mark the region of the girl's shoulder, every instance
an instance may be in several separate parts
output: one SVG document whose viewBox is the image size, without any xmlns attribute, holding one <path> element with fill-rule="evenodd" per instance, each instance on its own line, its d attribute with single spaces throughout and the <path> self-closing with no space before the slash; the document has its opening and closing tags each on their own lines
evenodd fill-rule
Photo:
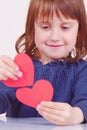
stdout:
<svg viewBox="0 0 87 130">
<path fill-rule="evenodd" d="M 83 73 L 87 74 L 87 61 L 83 59 L 82 59 L 78 60 L 78 61 L 73 63 L 67 62 L 66 62 L 65 66 L 66 70 L 71 71 L 75 72 L 74 73 L 74 74 L 78 74 Z"/>
<path fill-rule="evenodd" d="M 82 59 L 78 60 L 79 61 L 72 63 L 68 63 L 67 61 L 67 66 L 69 66 L 69 65 L 74 67 L 76 69 L 80 69 L 87 68 L 87 61 L 83 59 Z"/>
</svg>

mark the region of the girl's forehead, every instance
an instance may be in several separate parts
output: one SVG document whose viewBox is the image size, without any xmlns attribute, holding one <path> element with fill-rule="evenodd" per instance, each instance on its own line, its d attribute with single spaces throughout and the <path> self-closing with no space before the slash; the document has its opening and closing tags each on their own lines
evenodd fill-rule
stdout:
<svg viewBox="0 0 87 130">
<path fill-rule="evenodd" d="M 60 16 L 64 16 L 60 13 L 58 11 L 57 13 L 54 11 L 46 12 L 48 13 L 42 12 L 40 11 L 37 16 L 36 19 L 36 21 L 41 20 L 46 21 L 53 20 L 54 16 L 55 16 L 60 19 L 62 17 Z"/>
<path fill-rule="evenodd" d="M 36 22 L 54 22 L 58 20 L 59 20 L 63 22 L 63 21 L 66 22 L 64 21 L 75 20 L 73 19 L 68 16 L 66 17 L 59 11 L 57 15 L 56 12 L 53 12 L 53 14 L 45 15 L 38 15 L 37 20 L 36 18 Z"/>
</svg>

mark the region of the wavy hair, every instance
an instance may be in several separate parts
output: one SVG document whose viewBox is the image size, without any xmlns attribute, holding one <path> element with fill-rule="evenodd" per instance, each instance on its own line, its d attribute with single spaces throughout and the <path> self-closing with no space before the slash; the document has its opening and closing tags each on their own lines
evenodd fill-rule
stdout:
<svg viewBox="0 0 87 130">
<path fill-rule="evenodd" d="M 75 19 L 78 21 L 79 25 L 78 36 L 76 44 L 76 54 L 73 58 L 70 51 L 69 55 L 64 58 L 71 62 L 75 61 L 79 60 L 79 59 L 84 57 L 87 53 L 87 19 L 85 7 L 84 2 L 83 0 L 31 0 L 28 11 L 26 23 L 24 35 L 23 33 L 18 39 L 15 46 L 17 52 L 19 53 L 23 52 L 27 54 L 32 58 L 36 58 L 39 59 L 40 57 L 39 51 L 36 47 L 35 44 L 34 37 L 35 21 L 40 17 L 44 19 L 44 17 L 48 19 L 53 17 L 53 16 L 54 11 L 59 18 L 60 18 L 59 12 L 61 12 L 62 13 L 64 17 L 68 18 Z M 63 57 L 62 59 L 64 59 Z"/>
</svg>

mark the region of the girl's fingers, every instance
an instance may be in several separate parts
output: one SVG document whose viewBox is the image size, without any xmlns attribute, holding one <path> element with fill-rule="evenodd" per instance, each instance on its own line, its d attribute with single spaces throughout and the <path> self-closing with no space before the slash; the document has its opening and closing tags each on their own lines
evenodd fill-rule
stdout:
<svg viewBox="0 0 87 130">
<path fill-rule="evenodd" d="M 67 120 L 69 124 L 70 122 L 71 124 L 71 119 L 70 118 L 72 114 L 72 110 L 73 110 L 72 106 L 68 105 L 70 104 L 65 103 L 61 103 L 57 102 L 58 103 L 52 102 L 42 102 L 42 103 L 38 105 L 36 109 L 37 109 L 38 112 L 46 119 L 54 123 L 59 125 L 63 125 L 67 124 Z"/>
<path fill-rule="evenodd" d="M 22 73 L 19 69 L 19 68 L 11 58 L 4 56 L 5 57 L 0 57 L 0 73 L 1 75 L 0 80 L 4 80 L 4 76 L 6 80 L 6 78 L 11 78 L 15 80 L 17 80 L 18 77 L 22 77 L 23 74 Z"/>
<path fill-rule="evenodd" d="M 64 110 L 68 107 L 70 106 L 66 103 L 55 102 L 49 101 L 44 102 L 46 101 L 42 101 L 40 104 L 45 107 L 47 107 L 53 109 Z"/>
<path fill-rule="evenodd" d="M 55 124 L 60 125 L 62 124 L 63 126 L 64 121 L 65 121 L 63 117 L 62 116 L 58 116 L 51 113 L 48 113 L 43 111 L 39 111 L 40 116 L 41 115 L 46 119 L 51 122 Z"/>
<path fill-rule="evenodd" d="M 4 63 L 8 65 L 10 67 L 17 71 L 19 70 L 19 67 L 18 66 L 10 57 L 6 56 L 1 56 L 1 60 L 3 64 Z"/>
<path fill-rule="evenodd" d="M 46 107 L 44 107 L 40 105 L 37 106 L 37 111 L 41 111 L 44 112 L 58 116 L 63 116 L 63 111 L 58 109 L 54 109 Z"/>
<path fill-rule="evenodd" d="M 0 75 L 0 80 L 7 80 L 8 78 L 8 77 L 1 74 Z"/>
<path fill-rule="evenodd" d="M 17 77 L 21 77 L 22 76 L 22 72 L 20 71 L 15 70 L 11 67 L 6 64 L 2 63 L 2 65 L 0 67 L 0 74 L 1 74 L 10 78 L 15 79 Z"/>
<path fill-rule="evenodd" d="M 1 77 L 0 75 L 0 80 L 4 80 L 3 77 L 7 77 L 4 79 L 8 78 L 6 79 L 10 78 L 15 80 L 19 79 L 17 78 L 22 76 L 22 75 L 20 71 L 16 72 L 13 71 L 13 72 L 6 69 L 1 68 L 3 69 L 1 69 L 0 67 L 0 73 Z"/>
</svg>

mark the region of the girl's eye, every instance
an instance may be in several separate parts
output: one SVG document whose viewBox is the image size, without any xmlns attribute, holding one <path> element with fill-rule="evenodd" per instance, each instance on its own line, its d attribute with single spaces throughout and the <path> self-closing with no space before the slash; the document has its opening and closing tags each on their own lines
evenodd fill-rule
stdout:
<svg viewBox="0 0 87 130">
<path fill-rule="evenodd" d="M 68 27 L 63 27 L 63 29 L 68 29 Z"/>
<path fill-rule="evenodd" d="M 48 25 L 42 25 L 41 28 L 46 30 L 50 28 L 50 26 Z"/>
<path fill-rule="evenodd" d="M 66 30 L 70 29 L 70 26 L 62 26 L 63 31 L 64 30 Z"/>
</svg>

